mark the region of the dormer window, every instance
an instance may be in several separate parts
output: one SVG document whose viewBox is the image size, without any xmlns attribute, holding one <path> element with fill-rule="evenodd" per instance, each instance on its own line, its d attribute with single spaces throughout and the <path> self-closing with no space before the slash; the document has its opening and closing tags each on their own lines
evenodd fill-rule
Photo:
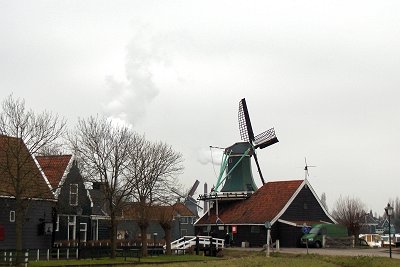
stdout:
<svg viewBox="0 0 400 267">
<path fill-rule="evenodd" d="M 77 206 L 78 204 L 78 184 L 70 184 L 70 196 L 69 201 L 71 206 Z"/>
</svg>

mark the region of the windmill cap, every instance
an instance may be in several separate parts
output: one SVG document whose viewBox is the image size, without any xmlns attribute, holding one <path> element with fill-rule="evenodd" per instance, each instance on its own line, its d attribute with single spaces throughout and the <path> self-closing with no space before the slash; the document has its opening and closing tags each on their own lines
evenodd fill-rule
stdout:
<svg viewBox="0 0 400 267">
<path fill-rule="evenodd" d="M 229 147 L 228 146 L 225 150 L 225 154 L 233 156 L 238 155 L 243 156 L 241 155 L 245 154 L 248 149 L 250 149 L 250 151 L 248 153 L 249 156 L 253 155 L 253 150 L 252 145 L 248 142 L 238 142 Z"/>
</svg>

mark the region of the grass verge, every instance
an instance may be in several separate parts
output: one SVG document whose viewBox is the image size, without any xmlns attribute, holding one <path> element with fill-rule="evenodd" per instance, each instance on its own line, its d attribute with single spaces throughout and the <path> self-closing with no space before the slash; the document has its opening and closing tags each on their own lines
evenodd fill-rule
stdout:
<svg viewBox="0 0 400 267">
<path fill-rule="evenodd" d="M 371 267 L 385 267 L 400 266 L 400 260 L 381 257 L 360 256 L 356 257 L 340 256 L 329 256 L 313 254 L 306 255 L 300 254 L 271 253 L 271 257 L 265 257 L 265 252 L 224 250 L 224 258 L 219 258 L 191 255 L 169 256 L 148 257 L 139 259 L 128 258 L 126 262 L 123 258 L 112 259 L 87 260 L 49 261 L 31 262 L 28 266 L 58 266 L 79 265 L 83 266 L 94 265 L 107 265 L 116 267 L 119 266 L 135 266 L 145 264 L 146 267 L 158 266 L 169 267 L 256 267 L 260 266 L 287 267 L 336 267 L 340 266 L 347 267 L 356 267 L 360 266 Z"/>
</svg>

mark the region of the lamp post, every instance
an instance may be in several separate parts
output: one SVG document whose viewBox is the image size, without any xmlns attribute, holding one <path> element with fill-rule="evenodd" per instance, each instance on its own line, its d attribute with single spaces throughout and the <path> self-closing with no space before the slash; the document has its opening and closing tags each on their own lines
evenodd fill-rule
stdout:
<svg viewBox="0 0 400 267">
<path fill-rule="evenodd" d="M 82 208 L 80 207 L 78 207 L 76 212 L 77 214 L 77 226 L 78 242 L 78 258 L 79 260 L 81 255 L 80 250 L 80 218 L 82 214 Z"/>
<path fill-rule="evenodd" d="M 390 202 L 389 204 L 388 202 L 387 207 L 385 207 L 385 211 L 388 217 L 389 227 L 389 248 L 390 258 L 392 258 L 391 240 L 391 227 L 390 218 L 393 213 L 393 207 L 390 206 Z"/>
<path fill-rule="evenodd" d="M 153 251 L 153 255 L 156 255 L 156 244 L 155 241 L 156 243 L 156 238 L 158 234 L 156 233 L 158 232 L 154 232 L 153 235 L 153 244 L 154 250 Z"/>
</svg>

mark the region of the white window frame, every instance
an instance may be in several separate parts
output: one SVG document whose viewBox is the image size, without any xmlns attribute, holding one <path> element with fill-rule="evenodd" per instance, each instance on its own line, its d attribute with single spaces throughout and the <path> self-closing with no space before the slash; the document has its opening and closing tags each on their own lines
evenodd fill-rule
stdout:
<svg viewBox="0 0 400 267">
<path fill-rule="evenodd" d="M 79 190 L 78 184 L 70 184 L 70 189 L 69 202 L 70 206 L 78 206 L 78 188 Z M 75 200 L 73 204 L 72 200 Z M 73 190 L 74 189 L 76 190 Z"/>
<path fill-rule="evenodd" d="M 92 219 L 91 230 L 92 236 L 92 240 L 98 240 L 98 219 Z M 95 227 L 92 226 L 95 225 Z"/>
<path fill-rule="evenodd" d="M 11 222 L 15 222 L 15 211 L 13 210 L 11 210 L 9 216 L 10 223 Z"/>
<path fill-rule="evenodd" d="M 68 216 L 68 221 L 67 238 L 68 236 L 67 240 L 75 240 L 76 238 L 76 216 L 72 215 L 70 216 Z M 73 226 L 72 239 L 70 239 L 70 226 Z"/>
<path fill-rule="evenodd" d="M 185 216 L 182 216 L 180 222 L 182 224 L 188 224 L 189 222 L 189 218 Z"/>
<path fill-rule="evenodd" d="M 58 233 L 59 229 L 59 220 L 60 218 L 58 214 L 57 216 L 56 223 L 56 227 L 55 231 L 57 231 Z"/>
<path fill-rule="evenodd" d="M 86 242 L 87 240 L 87 223 L 80 223 L 79 231 L 80 233 L 79 233 L 81 237 L 81 234 L 83 231 L 83 238 L 81 238 L 81 242 Z"/>
</svg>

